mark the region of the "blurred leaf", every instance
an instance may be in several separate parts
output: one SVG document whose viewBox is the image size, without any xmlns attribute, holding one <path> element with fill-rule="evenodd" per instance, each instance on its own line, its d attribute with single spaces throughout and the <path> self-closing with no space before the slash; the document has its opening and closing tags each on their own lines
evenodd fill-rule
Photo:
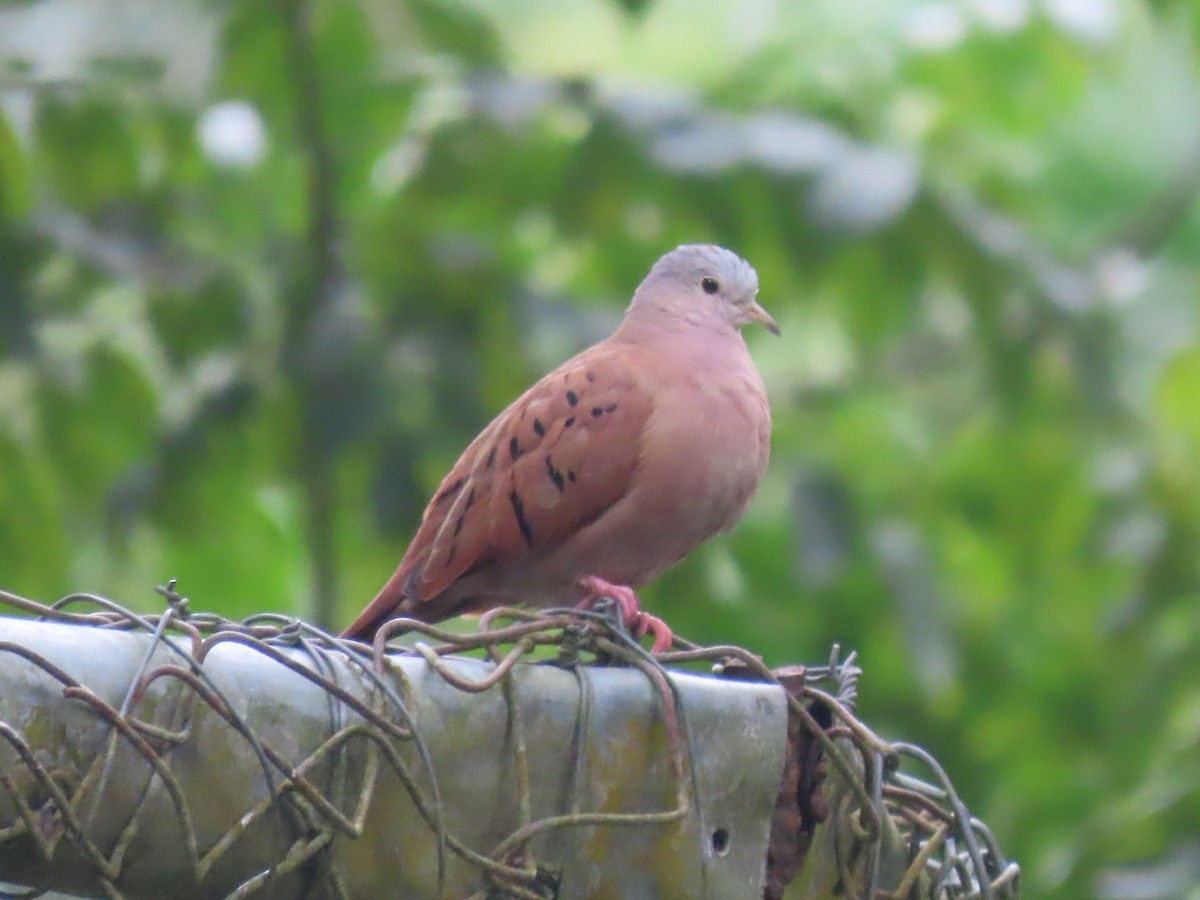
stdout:
<svg viewBox="0 0 1200 900">
<path fill-rule="evenodd" d="M 481 67 L 496 66 L 502 62 L 501 44 L 490 23 L 484 16 L 458 0 L 409 0 L 408 8 L 431 47 L 451 52 L 468 65 Z"/>
<path fill-rule="evenodd" d="M 1200 350 L 1193 349 L 1178 356 L 1172 361 L 1164 374 L 1160 390 L 1159 401 L 1164 423 L 1169 429 L 1166 436 L 1169 442 L 1183 441 L 1185 445 L 1169 447 L 1172 452 L 1193 452 L 1200 449 L 1200 404 L 1195 403 L 1200 389 Z"/>
<path fill-rule="evenodd" d="M 89 63 L 93 76 L 98 79 L 112 79 L 135 83 L 140 82 L 152 83 L 161 79 L 166 69 L 166 65 L 162 59 L 150 56 L 109 56 L 105 57 L 93 57 Z"/>
<path fill-rule="evenodd" d="M 624 12 L 633 17 L 638 18 L 644 16 L 649 9 L 651 4 L 651 0 L 614 0 L 617 6 Z"/>
<path fill-rule="evenodd" d="M 17 217 L 27 213 L 31 202 L 28 167 L 23 152 L 6 116 L 0 112 L 0 219 Z"/>
<path fill-rule="evenodd" d="M 105 104 L 92 99 L 66 100 L 48 98 L 40 105 L 37 134 L 37 145 L 44 169 L 42 180 L 51 186 L 55 196 L 88 212 L 95 212 L 105 203 L 137 193 L 138 151 L 126 120 Z M 79 139 L 80 134 L 88 136 L 86 142 Z"/>
</svg>

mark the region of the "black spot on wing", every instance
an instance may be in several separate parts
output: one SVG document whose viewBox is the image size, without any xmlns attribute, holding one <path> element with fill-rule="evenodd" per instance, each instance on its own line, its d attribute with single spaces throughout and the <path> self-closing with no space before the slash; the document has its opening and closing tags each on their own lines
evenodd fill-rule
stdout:
<svg viewBox="0 0 1200 900">
<path fill-rule="evenodd" d="M 514 489 L 509 493 L 509 498 L 518 526 L 522 536 L 528 546 L 533 547 L 534 536 L 532 528 L 524 513 L 523 503 L 518 492 Z"/>
<path fill-rule="evenodd" d="M 566 398 L 570 406 L 575 407 L 578 402 L 578 398 L 574 391 L 568 390 L 566 394 Z"/>
<path fill-rule="evenodd" d="M 564 491 L 565 481 L 562 472 L 553 465 L 551 454 L 546 454 L 544 460 L 548 475 L 560 493 Z"/>
<path fill-rule="evenodd" d="M 545 429 L 540 419 L 535 418 L 533 425 L 534 430 L 539 437 L 544 436 L 545 434 Z"/>
<path fill-rule="evenodd" d="M 487 468 L 492 468 L 494 464 L 497 451 L 497 447 L 494 445 L 491 449 L 486 459 L 485 466 Z"/>
<path fill-rule="evenodd" d="M 524 451 L 520 448 L 518 438 L 514 435 L 509 442 L 509 450 L 511 458 L 514 462 L 522 455 Z"/>
<path fill-rule="evenodd" d="M 574 416 L 572 416 L 565 420 L 564 424 L 564 428 L 569 428 L 574 425 L 576 420 Z"/>
<path fill-rule="evenodd" d="M 439 505 L 455 495 L 463 486 L 465 479 L 460 477 L 453 482 L 442 489 L 435 498 L 434 504 Z"/>
</svg>

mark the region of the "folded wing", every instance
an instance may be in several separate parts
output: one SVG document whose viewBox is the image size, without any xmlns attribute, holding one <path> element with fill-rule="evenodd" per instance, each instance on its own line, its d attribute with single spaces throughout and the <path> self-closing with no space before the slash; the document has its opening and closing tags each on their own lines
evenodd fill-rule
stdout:
<svg viewBox="0 0 1200 900">
<path fill-rule="evenodd" d="M 422 618 L 422 607 L 436 599 L 460 578 L 486 565 L 506 566 L 551 550 L 593 523 L 628 492 L 636 472 L 643 435 L 652 406 L 621 346 L 604 342 L 576 357 L 539 381 L 498 416 L 466 449 L 428 504 L 419 529 L 394 575 L 344 635 L 348 637 L 366 637 L 396 613 Z"/>
</svg>

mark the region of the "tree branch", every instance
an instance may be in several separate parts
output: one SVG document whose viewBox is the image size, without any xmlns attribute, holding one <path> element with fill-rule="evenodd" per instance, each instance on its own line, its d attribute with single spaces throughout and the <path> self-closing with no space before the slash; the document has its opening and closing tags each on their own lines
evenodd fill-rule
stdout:
<svg viewBox="0 0 1200 900">
<path fill-rule="evenodd" d="M 312 565 L 313 585 L 311 617 L 318 624 L 330 628 L 335 621 L 337 600 L 335 526 L 337 489 L 332 447 L 322 436 L 326 430 L 317 418 L 326 405 L 319 401 L 326 385 L 336 380 L 340 360 L 327 358 L 316 349 L 322 345 L 317 332 L 324 311 L 335 306 L 345 276 L 338 250 L 341 226 L 336 205 L 337 168 L 333 146 L 325 130 L 320 79 L 310 26 L 310 5 L 304 0 L 278 0 L 277 7 L 284 26 L 288 77 L 295 88 L 295 128 L 306 165 L 308 215 L 305 260 L 288 310 L 285 357 L 295 375 L 303 411 L 299 469 L 306 494 L 306 532 Z"/>
</svg>

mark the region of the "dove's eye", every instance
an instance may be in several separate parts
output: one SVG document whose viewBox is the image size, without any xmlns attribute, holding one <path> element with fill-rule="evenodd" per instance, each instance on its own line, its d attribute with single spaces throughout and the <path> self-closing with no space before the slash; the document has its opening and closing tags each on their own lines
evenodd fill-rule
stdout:
<svg viewBox="0 0 1200 900">
<path fill-rule="evenodd" d="M 701 286 L 706 293 L 711 295 L 715 294 L 720 290 L 720 286 L 717 280 L 711 277 L 704 277 L 701 282 Z"/>
</svg>

